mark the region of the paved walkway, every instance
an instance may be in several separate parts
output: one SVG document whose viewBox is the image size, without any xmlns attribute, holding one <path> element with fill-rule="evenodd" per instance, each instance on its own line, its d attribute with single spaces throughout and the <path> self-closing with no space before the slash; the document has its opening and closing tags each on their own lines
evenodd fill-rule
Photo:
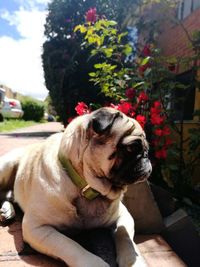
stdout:
<svg viewBox="0 0 200 267">
<path fill-rule="evenodd" d="M 24 243 L 22 239 L 21 226 L 21 218 L 19 214 L 15 221 L 8 226 L 4 227 L 0 225 L 0 267 L 28 267 L 32 266 L 45 267 L 62 267 L 66 266 L 65 264 L 38 253 L 30 249 L 23 249 Z M 158 235 L 152 235 L 150 236 L 146 235 L 144 236 L 137 236 L 137 240 L 138 246 L 147 262 L 149 267 L 184 267 L 185 265 L 175 254 L 166 242 Z M 63 127 L 60 123 L 54 122 L 42 124 L 25 128 L 24 128 L 14 132 L 5 134 L 0 134 L 0 156 L 14 148 L 27 145 L 34 142 L 40 142 L 53 133 L 61 131 Z M 94 266 L 87 266 L 90 267 L 96 267 Z"/>
<path fill-rule="evenodd" d="M 22 128 L 13 132 L 5 133 L 1 133 L 0 136 L 0 156 L 13 149 L 13 148 L 17 148 L 23 146 L 44 140 L 46 138 L 50 135 L 54 133 L 59 132 L 64 129 L 63 128 L 63 127 L 60 123 L 56 122 L 47 122 L 49 123 L 40 124 L 32 126 L 26 128 Z"/>
</svg>

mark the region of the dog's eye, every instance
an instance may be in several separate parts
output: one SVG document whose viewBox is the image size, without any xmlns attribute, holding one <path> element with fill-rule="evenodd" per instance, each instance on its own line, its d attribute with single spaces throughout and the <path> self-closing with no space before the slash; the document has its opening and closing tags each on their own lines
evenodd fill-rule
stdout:
<svg viewBox="0 0 200 267">
<path fill-rule="evenodd" d="M 136 155 L 143 154 L 143 148 L 141 140 L 136 140 L 131 144 L 126 146 L 126 151 L 129 153 L 134 153 Z"/>
<path fill-rule="evenodd" d="M 111 160 L 114 158 L 115 158 L 116 154 L 117 154 L 116 151 L 114 152 L 110 155 L 108 159 Z"/>
</svg>

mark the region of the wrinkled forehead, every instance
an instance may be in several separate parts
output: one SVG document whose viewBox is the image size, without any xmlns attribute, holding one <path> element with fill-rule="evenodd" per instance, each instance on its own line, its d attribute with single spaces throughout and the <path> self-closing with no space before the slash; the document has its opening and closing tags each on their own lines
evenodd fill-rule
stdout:
<svg viewBox="0 0 200 267">
<path fill-rule="evenodd" d="M 116 131 L 120 131 L 120 130 L 125 132 L 126 131 L 130 133 L 128 134 L 134 134 L 139 136 L 140 135 L 145 135 L 143 130 L 141 126 L 136 120 L 126 116 L 127 115 L 121 114 L 121 115 L 118 121 L 117 119 L 115 123 L 113 126 L 113 130 Z"/>
<path fill-rule="evenodd" d="M 140 138 L 142 139 L 146 139 L 145 134 L 142 128 L 139 123 L 135 120 L 126 116 L 127 115 L 122 114 L 122 116 L 118 117 L 120 118 L 116 120 L 111 129 L 110 134 L 117 144 L 120 140 L 126 139 L 126 141 L 127 143 L 129 139 L 131 140 Z"/>
</svg>

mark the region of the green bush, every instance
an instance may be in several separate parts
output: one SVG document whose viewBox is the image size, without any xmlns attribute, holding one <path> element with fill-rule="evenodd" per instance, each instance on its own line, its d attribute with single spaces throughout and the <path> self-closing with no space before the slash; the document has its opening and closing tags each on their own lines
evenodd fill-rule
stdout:
<svg viewBox="0 0 200 267">
<path fill-rule="evenodd" d="M 38 122 L 43 118 L 44 114 L 44 105 L 38 101 L 31 98 L 24 98 L 22 101 L 22 108 L 24 112 L 23 119 L 27 121 L 32 120 Z"/>
</svg>

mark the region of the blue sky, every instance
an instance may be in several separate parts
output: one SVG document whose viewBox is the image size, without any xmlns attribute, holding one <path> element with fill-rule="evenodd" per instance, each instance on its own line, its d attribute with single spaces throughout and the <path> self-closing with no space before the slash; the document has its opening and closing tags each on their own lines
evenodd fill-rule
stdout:
<svg viewBox="0 0 200 267">
<path fill-rule="evenodd" d="M 15 38 L 20 38 L 20 36 L 18 32 L 14 26 L 9 25 L 9 23 L 4 19 L 0 17 L 0 36 L 5 35 Z M 10 0 L 12 1 L 7 0 L 9 1 L 4 1 L 0 2 L 0 10 L 5 10 L 14 11 L 18 9 L 18 4 L 14 1 Z"/>
<path fill-rule="evenodd" d="M 16 91 L 26 95 L 30 95 L 37 98 L 42 99 L 46 98 L 47 92 L 45 85 L 41 59 L 42 45 L 45 40 L 43 33 L 45 20 L 47 13 L 47 4 L 50 0 L 0 0 L 0 63 L 0 84 L 3 84 L 9 87 L 14 91 Z"/>
</svg>

